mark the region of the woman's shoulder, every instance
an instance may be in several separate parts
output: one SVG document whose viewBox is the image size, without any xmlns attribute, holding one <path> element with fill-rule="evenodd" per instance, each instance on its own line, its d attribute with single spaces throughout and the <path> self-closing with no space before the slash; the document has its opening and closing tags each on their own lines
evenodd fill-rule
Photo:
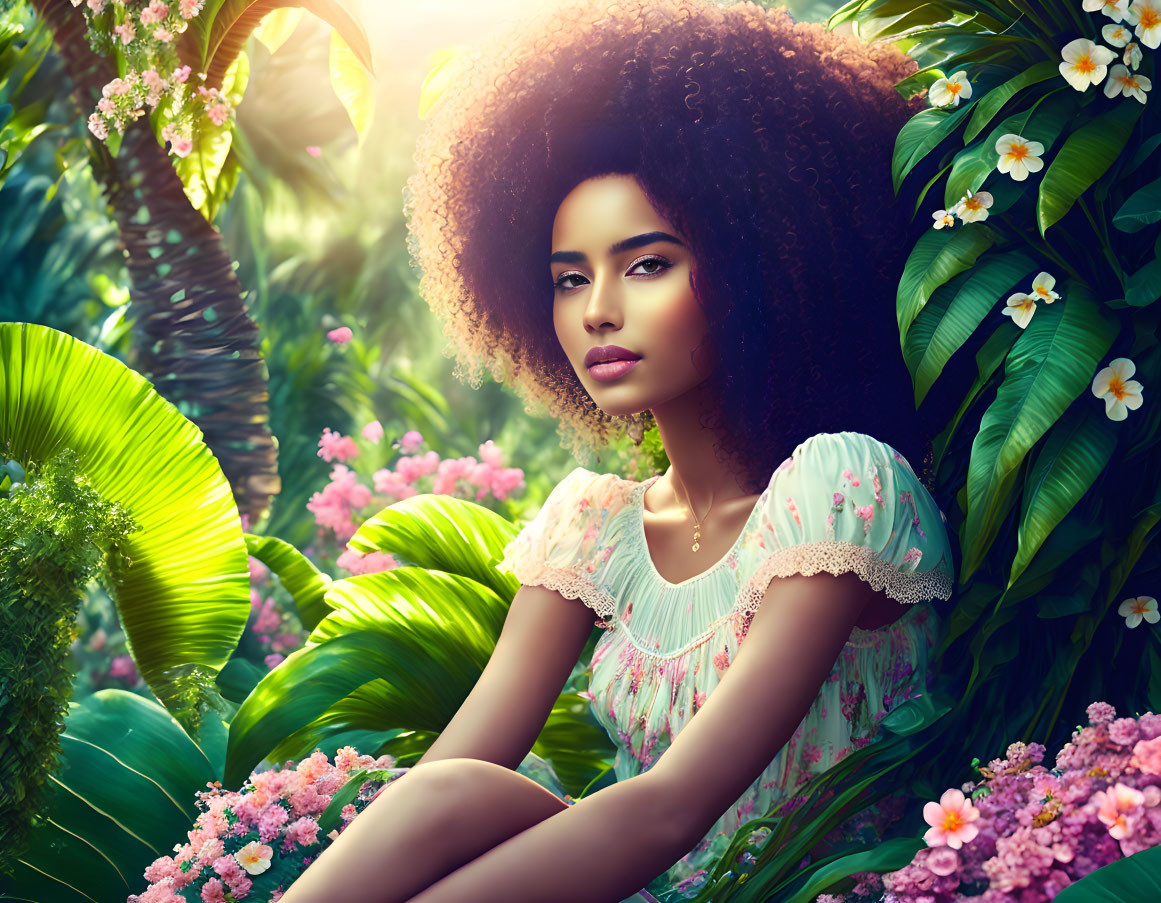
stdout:
<svg viewBox="0 0 1161 903">
<path fill-rule="evenodd" d="M 595 472 L 579 465 L 568 473 L 553 490 L 548 498 L 563 507 L 570 507 L 577 513 L 588 511 L 601 512 L 608 514 L 614 513 L 630 501 L 634 491 L 642 483 L 611 473 Z"/>
</svg>

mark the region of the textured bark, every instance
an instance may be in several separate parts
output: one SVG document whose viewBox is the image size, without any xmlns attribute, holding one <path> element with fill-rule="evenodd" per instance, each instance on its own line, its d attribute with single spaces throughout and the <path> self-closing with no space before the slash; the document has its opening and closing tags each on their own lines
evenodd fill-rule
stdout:
<svg viewBox="0 0 1161 903">
<path fill-rule="evenodd" d="M 231 485 L 239 511 L 256 521 L 280 488 L 276 451 L 268 423 L 268 373 L 260 354 L 258 329 L 248 315 L 242 291 L 220 233 L 190 204 L 166 151 L 159 146 L 145 117 L 127 126 L 117 158 L 106 156 L 103 181 L 125 249 L 131 281 L 130 316 L 134 318 L 132 366 L 152 381 L 159 393 L 199 426 Z M 31 0 L 32 5 L 50 26 L 72 84 L 73 96 L 85 118 L 92 112 L 104 86 L 117 75 L 110 63 L 90 50 L 83 13 L 67 0 Z"/>
</svg>

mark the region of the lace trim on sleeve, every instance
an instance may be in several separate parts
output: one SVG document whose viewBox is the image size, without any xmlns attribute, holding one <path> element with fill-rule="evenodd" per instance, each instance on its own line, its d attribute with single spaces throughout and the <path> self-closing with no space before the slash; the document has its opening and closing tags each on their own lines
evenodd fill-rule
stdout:
<svg viewBox="0 0 1161 903">
<path fill-rule="evenodd" d="M 823 540 L 801 544 L 778 550 L 763 560 L 739 595 L 736 610 L 756 612 L 762 601 L 770 581 L 775 577 L 799 574 L 809 576 L 824 570 L 836 576 L 849 571 L 855 573 L 874 588 L 900 603 L 911 604 L 936 598 L 947 600 L 952 596 L 953 582 L 951 576 L 941 565 L 929 571 L 906 573 L 875 555 L 871 547 L 842 541 Z"/>
<path fill-rule="evenodd" d="M 557 591 L 567 599 L 578 599 L 591 609 L 604 621 L 612 621 L 616 608 L 615 600 L 610 594 L 571 569 L 542 566 L 531 569 L 518 569 L 517 576 L 522 585 L 538 585 Z"/>
</svg>

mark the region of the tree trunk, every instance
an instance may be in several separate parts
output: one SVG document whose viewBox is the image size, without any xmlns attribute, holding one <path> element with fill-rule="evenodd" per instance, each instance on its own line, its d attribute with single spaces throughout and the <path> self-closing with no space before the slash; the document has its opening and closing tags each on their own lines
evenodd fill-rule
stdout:
<svg viewBox="0 0 1161 903">
<path fill-rule="evenodd" d="M 105 154 L 103 182 L 126 251 L 131 283 L 130 315 L 134 320 L 131 364 L 154 384 L 159 393 L 199 426 L 231 485 L 239 511 L 256 521 L 280 488 L 274 442 L 268 426 L 268 373 L 260 354 L 258 328 L 248 316 L 242 290 L 219 232 L 190 204 L 166 151 L 159 146 L 146 117 L 128 125 L 117 158 Z M 84 14 L 67 0 L 30 0 L 49 26 L 72 83 L 73 95 L 85 119 L 94 110 L 103 86 L 117 75 L 110 63 L 90 50 Z"/>
</svg>

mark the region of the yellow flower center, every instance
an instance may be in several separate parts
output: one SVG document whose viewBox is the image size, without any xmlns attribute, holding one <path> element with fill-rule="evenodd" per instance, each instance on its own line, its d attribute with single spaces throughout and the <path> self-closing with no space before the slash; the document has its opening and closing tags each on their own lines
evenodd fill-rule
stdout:
<svg viewBox="0 0 1161 903">
<path fill-rule="evenodd" d="M 1083 74 L 1086 74 L 1096 69 L 1096 66 L 1087 53 L 1078 59 L 1074 66 L 1077 71 Z"/>
<path fill-rule="evenodd" d="M 1013 306 L 1019 309 L 1027 310 L 1034 307 L 1034 299 L 1029 296 L 1026 296 Z"/>
<path fill-rule="evenodd" d="M 1037 286 L 1034 290 L 1045 299 L 1049 299 L 1050 295 L 1049 290 L 1042 286 Z"/>
<path fill-rule="evenodd" d="M 1135 601 L 1132 607 L 1132 613 L 1142 615 L 1148 612 L 1148 607 L 1146 603 L 1139 601 Z"/>
<path fill-rule="evenodd" d="M 982 209 L 982 205 L 978 199 L 973 197 L 964 201 L 964 205 L 965 209 L 974 210 Z"/>
<path fill-rule="evenodd" d="M 1119 401 L 1127 394 L 1124 383 L 1119 377 L 1114 374 L 1110 381 L 1109 390 Z"/>
<path fill-rule="evenodd" d="M 1007 155 L 1018 161 L 1029 155 L 1029 151 L 1027 145 L 1017 143 L 1013 143 Z"/>
<path fill-rule="evenodd" d="M 944 831 L 950 833 L 958 831 L 964 824 L 959 812 L 950 812 L 945 814 L 943 828 Z"/>
<path fill-rule="evenodd" d="M 1140 13 L 1138 25 L 1143 31 L 1147 31 L 1158 26 L 1161 22 L 1161 16 L 1155 8 L 1148 6 L 1142 6 Z"/>
<path fill-rule="evenodd" d="M 963 87 L 961 83 L 951 82 L 947 86 L 947 90 L 954 95 L 958 95 Z"/>
</svg>

